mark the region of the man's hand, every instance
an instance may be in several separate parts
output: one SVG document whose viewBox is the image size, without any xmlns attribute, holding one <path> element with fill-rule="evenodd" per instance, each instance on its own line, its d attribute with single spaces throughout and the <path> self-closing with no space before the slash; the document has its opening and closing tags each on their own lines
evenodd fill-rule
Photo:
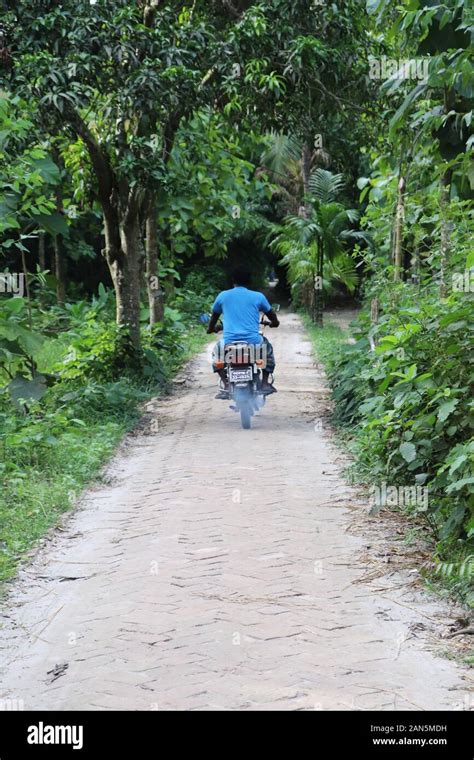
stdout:
<svg viewBox="0 0 474 760">
<path fill-rule="evenodd" d="M 276 312 L 272 309 L 270 311 L 266 313 L 266 316 L 269 320 L 269 327 L 274 328 L 275 328 L 279 327 L 280 323 L 277 316 Z"/>
</svg>

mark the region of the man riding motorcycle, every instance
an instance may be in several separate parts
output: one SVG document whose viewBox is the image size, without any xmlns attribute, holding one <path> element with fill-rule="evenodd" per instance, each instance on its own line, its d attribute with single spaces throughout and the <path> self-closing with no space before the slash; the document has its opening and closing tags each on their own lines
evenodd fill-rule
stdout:
<svg viewBox="0 0 474 760">
<path fill-rule="evenodd" d="M 219 293 L 212 307 L 212 314 L 206 331 L 210 334 L 220 331 L 216 327 L 222 315 L 224 323 L 224 336 L 216 345 L 213 352 L 213 370 L 218 373 L 224 385 L 224 390 L 218 394 L 216 398 L 228 399 L 228 384 L 226 370 L 217 368 L 216 363 L 217 357 L 223 356 L 226 345 L 241 342 L 254 346 L 256 351 L 260 351 L 265 360 L 265 365 L 262 371 L 262 386 L 261 391 L 265 396 L 277 391 L 269 381 L 269 377 L 274 373 L 275 363 L 273 348 L 269 340 L 259 333 L 260 315 L 261 311 L 268 318 L 270 327 L 275 328 L 280 324 L 277 315 L 263 293 L 249 289 L 251 277 L 250 272 L 240 267 L 233 271 L 232 276 L 233 288 Z"/>
</svg>

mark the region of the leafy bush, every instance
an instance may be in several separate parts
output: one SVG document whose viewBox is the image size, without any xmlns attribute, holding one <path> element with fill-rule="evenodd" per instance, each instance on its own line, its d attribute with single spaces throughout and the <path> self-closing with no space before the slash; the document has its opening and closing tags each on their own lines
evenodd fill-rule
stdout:
<svg viewBox="0 0 474 760">
<path fill-rule="evenodd" d="M 336 405 L 336 418 L 343 425 L 358 424 L 357 449 L 359 462 L 371 476 L 385 477 L 392 484 L 411 484 L 427 487 L 429 491 L 429 506 L 426 513 L 445 550 L 460 539 L 472 542 L 474 535 L 474 453 L 472 403 L 473 378 L 472 331 L 472 304 L 467 296 L 455 294 L 444 300 L 431 293 L 418 294 L 414 289 L 385 311 L 375 327 L 370 329 L 369 316 L 363 312 L 355 332 L 356 344 L 342 345 L 328 369 Z M 375 342 L 375 351 L 370 351 L 369 330 Z"/>
<path fill-rule="evenodd" d="M 156 385 L 166 380 L 166 370 L 158 354 L 150 348 L 144 348 L 138 353 L 131 344 L 127 330 L 123 327 L 110 322 L 102 323 L 91 317 L 79 331 L 70 333 L 71 339 L 69 351 L 63 361 L 56 365 L 55 370 L 63 380 L 70 380 L 88 382 L 92 380 L 102 383 L 111 383 L 123 377 L 134 377 L 153 381 Z"/>
<path fill-rule="evenodd" d="M 30 328 L 27 305 L 24 299 L 5 299 L 0 302 L 0 360 L 6 369 L 3 388 L 0 393 L 0 482 L 2 487 L 0 501 L 0 579 L 11 577 L 18 560 L 37 538 L 56 522 L 59 514 L 69 508 L 75 497 L 98 471 L 125 431 L 130 429 L 140 416 L 140 403 L 166 384 L 171 375 L 185 361 L 191 346 L 197 347 L 205 337 L 201 326 L 190 329 L 176 308 L 166 308 L 164 322 L 144 330 L 143 349 L 138 353 L 131 348 L 127 333 L 113 323 L 110 317 L 110 298 L 104 289 L 91 305 L 84 301 L 48 310 L 48 315 L 44 315 L 37 303 L 31 303 L 38 329 L 33 333 Z M 18 376 L 25 384 L 17 392 L 30 394 L 26 404 L 12 404 L 10 379 Z M 40 397 L 31 396 L 31 383 L 37 379 L 36 363 L 44 373 Z"/>
<path fill-rule="evenodd" d="M 176 291 L 174 300 L 174 304 L 181 314 L 185 317 L 196 322 L 201 314 L 208 313 L 211 309 L 214 300 L 219 291 L 225 287 L 225 277 L 221 271 L 215 267 L 208 267 L 206 268 L 190 272 L 186 277 L 181 288 Z"/>
<path fill-rule="evenodd" d="M 64 382 L 57 385 L 46 395 L 46 402 L 52 409 L 66 410 L 69 417 L 85 420 L 118 419 L 131 418 L 136 411 L 137 403 L 149 395 L 144 391 L 140 391 L 127 377 L 107 384 L 94 381 L 83 383 Z"/>
<path fill-rule="evenodd" d="M 44 338 L 40 332 L 32 330 L 30 325 L 31 319 L 28 309 L 27 301 L 19 296 L 14 298 L 1 298 L 0 303 L 0 379 L 8 382 L 7 388 L 13 401 L 17 402 L 19 398 L 31 397 L 39 399 L 46 389 L 45 378 L 38 373 L 36 360 L 41 349 Z"/>
<path fill-rule="evenodd" d="M 100 380 L 110 383 L 125 372 L 133 370 L 136 358 L 126 332 L 120 327 L 112 323 L 100 323 L 91 317 L 76 333 L 70 332 L 71 339 L 69 352 L 62 362 L 55 368 L 63 379 L 74 380 Z"/>
</svg>

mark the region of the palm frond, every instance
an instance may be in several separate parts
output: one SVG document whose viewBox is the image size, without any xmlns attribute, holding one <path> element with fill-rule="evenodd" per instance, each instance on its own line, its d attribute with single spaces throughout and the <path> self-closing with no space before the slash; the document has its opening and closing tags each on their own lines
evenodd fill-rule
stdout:
<svg viewBox="0 0 474 760">
<path fill-rule="evenodd" d="M 365 231 L 348 231 L 348 236 L 353 240 L 358 241 L 362 241 L 368 245 L 370 249 L 374 250 L 375 244 L 371 234 Z"/>
<path fill-rule="evenodd" d="M 332 260 L 328 262 L 327 273 L 328 279 L 337 281 L 344 285 L 350 293 L 354 292 L 358 283 L 358 277 L 355 264 L 350 255 L 344 252 L 341 252 Z"/>
<path fill-rule="evenodd" d="M 310 191 L 314 198 L 323 204 L 330 203 L 335 200 L 342 190 L 344 186 L 344 179 L 342 174 L 335 174 L 322 168 L 318 168 L 310 175 L 309 184 Z"/>
<path fill-rule="evenodd" d="M 350 233 L 352 231 L 347 229 L 349 224 L 355 223 L 358 220 L 359 216 L 357 211 L 353 209 L 343 209 L 336 214 L 330 221 L 329 228 L 334 235 L 339 236 L 346 232 Z"/>
<path fill-rule="evenodd" d="M 299 160 L 301 156 L 302 146 L 300 141 L 296 137 L 273 131 L 268 133 L 269 148 L 262 158 L 262 163 L 270 170 L 281 175 L 287 175 L 291 176 L 295 170 L 295 165 Z"/>
</svg>

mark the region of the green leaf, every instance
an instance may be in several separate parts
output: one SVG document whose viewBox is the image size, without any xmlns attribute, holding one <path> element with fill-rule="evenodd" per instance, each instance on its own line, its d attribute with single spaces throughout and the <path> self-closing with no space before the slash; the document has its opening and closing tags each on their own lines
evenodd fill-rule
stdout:
<svg viewBox="0 0 474 760">
<path fill-rule="evenodd" d="M 41 399 L 47 389 L 45 377 L 41 375 L 37 375 L 34 379 L 30 380 L 19 375 L 17 375 L 7 386 L 12 399 L 17 403 L 20 399 L 31 400 L 37 400 Z"/>
<path fill-rule="evenodd" d="M 456 470 L 458 469 L 461 464 L 462 464 L 469 459 L 468 458 L 467 454 L 460 454 L 451 464 L 449 470 L 449 475 L 453 475 Z"/>
<path fill-rule="evenodd" d="M 37 223 L 42 228 L 53 236 L 60 235 L 66 236 L 69 230 L 67 222 L 63 215 L 56 212 L 51 214 L 36 214 L 32 217 Z"/>
<path fill-rule="evenodd" d="M 26 300 L 22 297 L 14 297 L 2 302 L 2 307 L 7 310 L 14 314 L 18 314 L 22 311 L 26 304 Z"/>
<path fill-rule="evenodd" d="M 32 161 L 33 170 L 38 172 L 47 183 L 52 184 L 57 184 L 60 180 L 60 172 L 58 167 L 48 155 L 42 158 L 37 158 Z"/>
<path fill-rule="evenodd" d="M 409 442 L 405 442 L 400 445 L 399 450 L 401 455 L 406 462 L 410 463 L 414 461 L 416 457 L 416 448 L 414 444 Z"/>
<path fill-rule="evenodd" d="M 427 88 L 427 84 L 417 84 L 405 99 L 404 101 L 392 118 L 389 123 L 389 132 L 391 137 L 394 138 L 394 134 L 401 122 L 405 114 L 421 94 L 425 92 Z"/>
<path fill-rule="evenodd" d="M 467 477 L 460 480 L 454 482 L 450 484 L 446 490 L 446 493 L 451 493 L 454 491 L 458 491 L 462 489 L 466 486 L 474 483 L 474 476 L 470 476 L 472 477 Z"/>
<path fill-rule="evenodd" d="M 439 407 L 437 416 L 439 421 L 443 422 L 447 419 L 457 406 L 459 403 L 459 399 L 453 399 L 444 403 Z"/>
</svg>

